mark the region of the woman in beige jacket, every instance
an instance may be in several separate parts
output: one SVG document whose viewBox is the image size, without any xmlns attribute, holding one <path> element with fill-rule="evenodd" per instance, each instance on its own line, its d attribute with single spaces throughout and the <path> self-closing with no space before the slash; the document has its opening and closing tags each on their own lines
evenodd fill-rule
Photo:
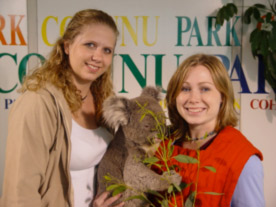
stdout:
<svg viewBox="0 0 276 207">
<path fill-rule="evenodd" d="M 83 166 L 90 169 L 86 175 L 87 185 L 93 186 L 93 179 L 95 166 L 105 151 L 110 139 L 103 136 L 108 134 L 102 126 L 101 118 L 103 101 L 113 93 L 111 78 L 111 65 L 115 48 L 118 32 L 115 22 L 107 13 L 98 10 L 88 9 L 77 12 L 70 21 L 63 36 L 58 39 L 47 61 L 26 78 L 21 90 L 22 94 L 14 104 L 9 116 L 3 191 L 1 202 L 1 207 L 48 207 L 89 206 L 93 198 L 93 191 L 89 191 L 80 185 L 79 172 L 75 172 L 76 164 L 82 164 L 82 160 L 78 160 L 78 156 L 82 156 L 93 161 L 94 157 L 89 155 L 93 148 L 97 147 L 89 133 L 95 133 L 96 140 L 101 142 L 101 150 L 97 156 L 97 161 L 92 164 L 84 162 Z M 107 192 L 94 201 L 94 207 L 102 207 L 110 205 L 118 196 L 107 199 Z M 85 137 L 87 141 L 88 150 L 83 154 L 79 141 Z M 89 195 L 89 202 L 85 201 L 85 193 Z M 85 136 L 76 137 L 78 133 Z M 71 163 L 72 158 L 76 163 Z M 74 147 L 75 143 L 80 146 Z M 70 179 L 74 173 L 74 178 Z M 122 203 L 116 206 L 122 206 Z"/>
</svg>

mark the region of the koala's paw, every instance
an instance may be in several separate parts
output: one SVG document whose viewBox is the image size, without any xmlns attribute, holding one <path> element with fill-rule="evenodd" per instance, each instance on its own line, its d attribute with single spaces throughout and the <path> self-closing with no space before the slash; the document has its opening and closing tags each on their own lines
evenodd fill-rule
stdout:
<svg viewBox="0 0 276 207">
<path fill-rule="evenodd" d="M 170 175 L 168 172 L 164 172 L 163 175 L 169 182 L 171 184 L 175 184 L 173 185 L 179 186 L 182 180 L 182 178 L 178 173 L 173 170 L 170 172 Z"/>
</svg>

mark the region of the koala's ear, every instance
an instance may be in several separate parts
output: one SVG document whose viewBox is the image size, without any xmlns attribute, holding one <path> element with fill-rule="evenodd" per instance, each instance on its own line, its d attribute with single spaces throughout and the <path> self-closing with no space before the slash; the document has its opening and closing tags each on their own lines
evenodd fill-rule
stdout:
<svg viewBox="0 0 276 207">
<path fill-rule="evenodd" d="M 113 96 L 106 99 L 103 104 L 103 117 L 107 125 L 114 129 L 117 131 L 120 125 L 124 125 L 128 124 L 129 120 L 129 116 L 128 110 L 129 100 L 125 98 Z"/>
<path fill-rule="evenodd" d="M 162 100 L 161 99 L 160 95 L 161 89 L 156 87 L 150 86 L 145 86 L 147 87 L 143 88 L 141 95 L 142 96 L 150 96 L 158 101 Z"/>
</svg>

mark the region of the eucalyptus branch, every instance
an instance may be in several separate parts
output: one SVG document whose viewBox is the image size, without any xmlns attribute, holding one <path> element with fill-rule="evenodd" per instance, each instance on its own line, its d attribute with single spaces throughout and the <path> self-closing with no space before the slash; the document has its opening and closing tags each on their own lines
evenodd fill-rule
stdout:
<svg viewBox="0 0 276 207">
<path fill-rule="evenodd" d="M 196 178 L 195 187 L 195 194 L 193 202 L 193 207 L 195 206 L 195 203 L 198 191 L 198 183 L 199 177 L 200 163 L 200 150 L 198 149 L 196 150 L 197 156 L 197 158 L 199 162 L 198 161 L 197 167 L 198 165 L 197 170 Z"/>
<path fill-rule="evenodd" d="M 122 181 L 114 177 L 109 174 L 103 177 L 106 179 L 104 180 L 108 183 L 112 183 L 105 189 L 108 191 L 113 191 L 112 196 L 114 196 L 120 193 L 126 191 L 124 190 L 128 189 L 135 193 L 135 196 L 133 196 L 129 197 L 124 200 L 125 201 L 133 199 L 139 199 L 147 201 L 147 202 L 151 207 L 155 207 L 155 206 L 147 197 L 144 192 L 138 190 L 126 184 Z"/>
<path fill-rule="evenodd" d="M 196 151 L 197 155 L 196 157 L 191 157 L 186 155 L 180 154 L 173 156 L 174 147 L 173 142 L 174 140 L 167 134 L 165 118 L 163 114 L 156 114 L 152 111 L 146 108 L 147 104 L 142 105 L 137 102 L 141 109 L 140 108 L 141 117 L 140 121 L 142 121 L 145 116 L 152 116 L 156 123 L 156 127 L 152 130 L 157 132 L 157 138 L 160 139 L 160 145 L 156 150 L 155 155 L 151 157 L 149 156 L 145 158 L 135 157 L 136 161 L 146 164 L 150 167 L 155 166 L 162 171 L 163 174 L 165 172 L 171 175 L 172 170 L 175 170 L 175 166 L 169 163 L 173 159 L 181 163 L 197 164 L 196 181 L 188 184 L 184 183 L 178 186 L 171 184 L 165 193 L 166 194 L 161 194 L 155 191 L 148 190 L 146 193 L 149 193 L 156 196 L 156 201 L 163 207 L 167 207 L 172 206 L 177 207 L 176 198 L 176 192 L 180 193 L 179 197 L 180 196 L 183 204 L 185 203 L 185 207 L 194 207 L 196 200 L 196 196 L 201 193 L 216 195 L 223 195 L 215 192 L 198 192 L 199 172 L 201 168 L 205 168 L 212 172 L 217 172 L 214 168 L 210 166 L 201 166 L 200 159 L 200 152 L 199 145 Z M 104 178 L 108 184 L 110 184 L 107 188 L 108 191 L 113 191 L 113 195 L 118 194 L 128 189 L 136 193 L 135 195 L 125 199 L 126 200 L 136 199 L 140 199 L 148 202 L 151 207 L 155 207 L 155 205 L 150 201 L 145 193 L 135 188 L 127 185 L 122 181 L 115 178 L 107 174 Z M 187 200 L 184 201 L 184 197 L 182 193 L 182 189 L 190 186 L 191 184 L 195 184 L 195 191 L 191 192 Z M 153 145 L 155 144 L 153 140 L 149 138 L 149 142 Z M 170 182 L 168 178 L 165 175 L 164 179 Z"/>
</svg>

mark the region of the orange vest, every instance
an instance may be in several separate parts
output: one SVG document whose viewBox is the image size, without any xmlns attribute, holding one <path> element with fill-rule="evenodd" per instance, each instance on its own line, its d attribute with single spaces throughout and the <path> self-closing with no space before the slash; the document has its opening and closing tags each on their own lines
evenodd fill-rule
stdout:
<svg viewBox="0 0 276 207">
<path fill-rule="evenodd" d="M 236 129 L 229 126 L 220 131 L 220 132 L 210 145 L 204 150 L 200 150 L 199 157 L 200 155 L 200 165 L 197 186 L 197 192 L 195 206 L 198 207 L 229 207 L 239 177 L 245 164 L 252 155 L 258 155 L 261 160 L 263 159 L 262 153 L 256 148 Z M 172 158 L 169 164 L 171 166 L 173 165 L 178 166 L 176 170 L 182 177 L 183 182 L 190 185 L 182 190 L 182 196 L 179 192 L 175 198 L 172 198 L 172 206 L 182 207 L 191 193 L 195 191 L 198 167 L 198 164 L 188 164 L 179 162 Z M 179 154 L 187 155 L 196 158 L 198 158 L 195 150 L 185 149 L 179 146 L 174 146 L 174 150 L 172 156 L 173 157 Z M 216 169 L 216 172 L 213 172 L 204 166 L 210 166 Z M 219 195 L 205 194 L 209 192 L 221 193 L 224 195 Z"/>
</svg>

